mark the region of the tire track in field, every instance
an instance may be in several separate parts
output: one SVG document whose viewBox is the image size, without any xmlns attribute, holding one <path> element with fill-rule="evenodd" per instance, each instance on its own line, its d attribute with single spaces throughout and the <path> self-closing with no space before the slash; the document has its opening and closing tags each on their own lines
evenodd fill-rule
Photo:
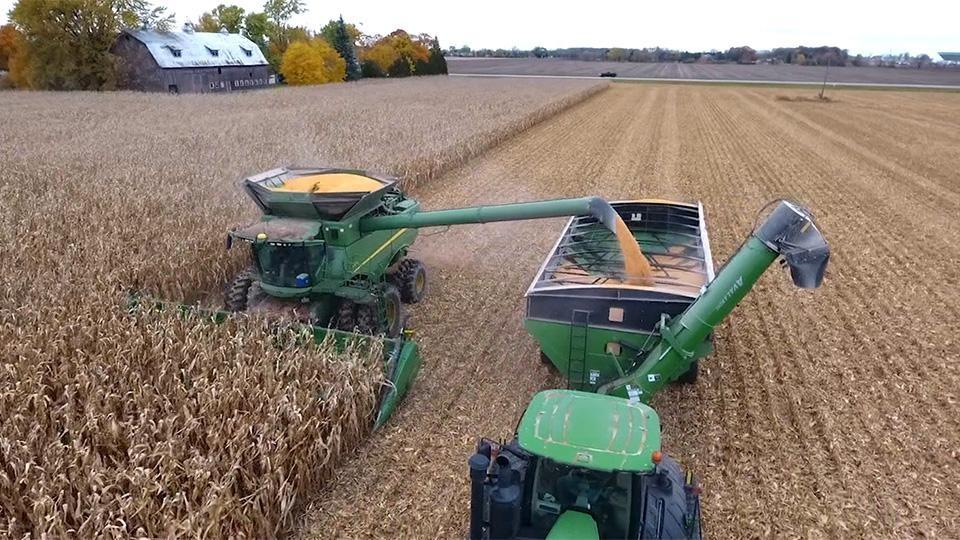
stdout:
<svg viewBox="0 0 960 540">
<path fill-rule="evenodd" d="M 880 96 L 865 96 L 861 93 L 842 95 L 837 99 L 842 108 L 855 107 L 857 117 L 867 121 L 883 118 L 896 123 L 907 123 L 915 129 L 936 133 L 938 141 L 955 141 L 960 138 L 960 114 L 953 118 L 941 111 L 932 110 L 930 103 L 919 103 L 914 97 L 893 93 L 885 93 Z M 937 99 L 942 102 L 953 100 L 954 105 L 948 108 L 954 113 L 960 106 L 960 97 L 949 94 L 938 94 Z M 888 131 L 891 126 L 881 124 L 881 131 Z M 809 104 L 816 107 L 817 103 Z"/>
<path fill-rule="evenodd" d="M 887 160 L 923 178 L 931 180 L 944 189 L 955 194 L 960 190 L 960 184 L 954 171 L 943 167 L 941 162 L 947 160 L 956 161 L 960 155 L 960 125 L 951 123 L 943 129 L 937 129 L 932 119 L 917 121 L 907 119 L 897 114 L 895 108 L 883 109 L 877 103 L 873 108 L 859 107 L 855 109 L 844 103 L 823 104 L 819 103 L 790 103 L 783 106 L 820 126 L 825 126 L 862 146 L 868 147 Z M 889 131 L 896 133 L 910 132 L 916 134 L 911 137 L 889 137 Z"/>
<path fill-rule="evenodd" d="M 773 381 L 780 382 L 771 373 L 776 370 L 783 371 L 778 347 L 771 341 L 768 332 L 754 330 L 762 319 L 761 310 L 756 306 L 771 294 L 765 284 L 770 280 L 763 280 L 740 309 L 754 316 L 741 318 L 736 313 L 728 322 L 726 331 L 738 339 L 748 339 L 749 345 L 741 359 L 746 369 L 742 377 L 751 383 L 744 392 L 750 397 L 755 394 L 764 398 L 758 406 L 773 413 L 771 421 L 764 423 L 751 423 L 754 431 L 751 439 L 771 440 L 771 426 L 787 427 L 787 432 L 779 431 L 781 443 L 801 449 L 796 454 L 803 457 L 805 469 L 811 469 L 818 455 L 824 454 L 814 446 L 820 441 L 807 430 L 791 400 L 784 399 L 784 392 Z M 711 151 L 723 153 L 718 158 L 718 162 L 731 164 L 733 170 L 717 179 L 717 184 L 726 188 L 719 193 L 720 199 L 711 205 L 735 216 L 735 220 L 726 220 L 726 227 L 744 234 L 751 229 L 755 213 L 763 203 L 777 195 L 778 190 L 770 189 L 768 179 L 771 173 L 766 168 L 766 158 L 753 155 L 756 145 L 750 140 L 751 134 L 743 128 L 742 122 L 724 109 L 717 100 L 709 100 L 707 104 L 708 113 L 701 113 L 713 128 L 709 130 L 716 138 L 709 142 Z M 749 471 L 766 468 L 761 456 L 745 460 L 751 467 L 739 474 L 749 480 L 748 486 L 753 489 L 754 497 L 763 498 L 762 490 L 765 483 L 777 483 L 787 493 L 808 495 L 821 493 L 829 489 L 822 485 L 825 479 L 814 475 L 791 477 L 774 470 L 766 470 L 758 475 L 752 475 Z M 781 504 L 790 503 L 781 510 L 787 512 L 791 507 L 817 504 L 816 500 L 781 500 Z M 737 425 L 729 425 L 726 432 L 735 432 Z M 773 276 L 782 282 L 782 276 Z"/>
<path fill-rule="evenodd" d="M 795 185 L 817 185 L 836 214 L 856 212 L 858 219 L 851 220 L 851 225 L 859 227 L 862 233 L 885 241 L 877 241 L 876 245 L 898 259 L 890 268 L 918 270 L 903 257 L 903 250 L 896 252 L 890 251 L 890 244 L 900 242 L 911 245 L 909 253 L 920 252 L 935 271 L 923 273 L 947 278 L 929 283 L 949 298 L 954 294 L 955 286 L 960 280 L 960 271 L 955 263 L 960 256 L 960 225 L 947 221 L 945 225 L 893 229 L 890 215 L 904 216 L 903 221 L 914 218 L 917 212 L 909 212 L 899 206 L 896 187 L 888 187 L 885 192 L 860 190 L 865 179 L 876 179 L 880 170 L 871 167 L 871 159 L 858 160 L 857 155 L 832 145 L 810 131 L 797 129 L 794 125 L 777 121 L 777 117 L 761 106 L 764 102 L 739 96 L 756 125 L 775 126 L 769 135 L 773 140 L 784 139 L 791 141 L 779 149 L 785 157 L 777 163 L 801 163 L 815 174 L 809 181 Z M 933 215 L 927 213 L 923 215 L 937 218 L 939 223 L 951 214 Z M 954 315 L 960 315 L 960 311 L 954 311 Z"/>
<path fill-rule="evenodd" d="M 883 329 L 878 327 L 866 331 L 866 332 L 861 333 L 861 335 L 866 334 L 866 336 L 875 336 L 883 334 Z M 868 345 L 868 349 L 870 348 L 871 340 L 865 337 L 859 341 Z M 880 356 L 889 356 L 891 353 L 891 351 L 881 351 Z M 784 156 L 784 150 L 782 149 L 775 154 Z M 829 198 L 836 200 L 836 190 L 834 190 L 833 196 Z M 883 400 L 886 396 L 878 396 L 878 399 Z M 842 288 L 845 285 L 841 282 L 838 286 Z M 931 409 L 921 407 L 921 410 L 929 410 Z M 900 425 L 898 428 L 902 430 L 904 426 Z M 783 159 L 784 162 L 788 162 L 790 160 Z M 859 222 L 859 220 L 854 219 L 853 222 Z M 859 291 L 862 291 L 862 289 L 855 289 Z M 860 328 L 860 326 L 856 326 L 855 328 Z M 884 241 L 881 238 L 880 242 Z M 845 315 L 845 312 L 840 314 Z M 807 162 L 811 162 L 808 159 Z M 895 455 L 892 452 L 891 455 Z M 880 245 L 885 245 L 884 243 Z M 881 400 L 877 402 L 882 402 Z"/>
<path fill-rule="evenodd" d="M 936 227 L 955 231 L 957 226 L 956 221 L 947 218 L 960 209 L 960 195 L 906 168 L 871 148 L 824 125 L 808 119 L 784 104 L 776 101 L 769 102 L 761 97 L 762 93 L 754 93 L 757 98 L 754 103 L 765 102 L 771 106 L 764 107 L 764 111 L 772 114 L 779 113 L 780 118 L 788 121 L 777 123 L 795 125 L 806 131 L 811 137 L 826 141 L 863 161 L 882 173 L 880 177 L 889 187 L 855 177 L 863 188 L 882 196 L 882 187 L 888 187 L 887 196 L 894 193 L 913 204 L 915 208 L 929 208 L 933 213 L 927 216 L 933 223 L 917 219 L 915 213 L 906 211 L 900 206 L 889 206 L 890 211 L 905 221 L 914 223 L 916 227 Z M 905 185 L 894 180 L 909 180 Z M 895 191 L 888 189 L 895 186 Z"/>
<path fill-rule="evenodd" d="M 716 141 L 712 141 L 705 146 L 710 147 L 723 144 L 722 140 L 745 140 L 745 144 L 752 148 L 764 145 L 763 141 L 772 137 L 776 140 L 776 134 L 766 133 L 760 134 L 758 140 L 744 139 L 747 133 L 739 132 L 732 133 L 728 132 L 720 142 Z M 822 426 L 817 428 L 820 436 L 830 430 L 826 427 L 832 425 L 828 409 L 824 414 L 824 410 L 821 406 L 819 417 L 820 422 L 816 422 L 813 426 Z M 773 152 L 773 155 L 763 154 L 751 157 L 751 161 L 758 163 L 775 163 L 778 165 L 783 165 L 777 162 L 777 157 L 783 149 Z M 751 181 L 761 181 L 768 177 L 777 177 L 776 171 L 753 168 L 754 173 L 751 173 L 757 178 Z M 797 177 L 801 178 L 805 175 L 809 175 L 810 172 L 799 171 L 786 175 L 788 177 Z M 783 193 L 783 181 L 772 187 L 772 193 Z M 730 158 L 721 156 L 714 160 L 721 163 L 729 162 Z M 736 177 L 741 174 L 741 169 L 735 169 L 731 176 Z M 768 297 L 761 292 L 758 292 L 757 298 L 762 300 Z M 836 450 L 832 446 L 831 451 L 832 455 L 836 456 Z M 752 127 L 756 127 L 754 123 L 746 123 Z M 726 207 L 736 206 L 735 200 L 732 205 Z M 801 197 L 804 199 L 809 200 L 809 197 Z M 747 165 L 742 168 L 750 168 Z M 743 209 L 748 212 L 752 210 Z M 805 369 L 809 370 L 810 366 Z M 713 223 L 717 223 L 714 219 Z"/>
</svg>

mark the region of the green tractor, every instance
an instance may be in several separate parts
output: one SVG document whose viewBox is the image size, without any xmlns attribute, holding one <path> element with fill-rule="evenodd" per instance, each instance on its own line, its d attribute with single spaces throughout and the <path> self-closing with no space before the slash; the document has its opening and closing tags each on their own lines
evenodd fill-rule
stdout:
<svg viewBox="0 0 960 540">
<path fill-rule="evenodd" d="M 524 413 L 513 438 L 505 443 L 482 438 L 469 462 L 471 482 L 470 538 L 613 538 L 700 539 L 701 533 L 699 486 L 695 477 L 662 452 L 659 416 L 648 404 L 655 393 L 670 382 L 695 378 L 696 361 L 710 351 L 711 334 L 774 261 L 781 257 L 799 288 L 815 288 L 821 284 L 829 257 L 829 248 L 809 212 L 795 203 L 780 201 L 714 278 L 701 208 L 658 200 L 614 203 L 656 270 L 652 285 L 634 286 L 623 283 L 611 269 L 615 256 L 609 236 L 590 217 L 573 217 L 529 289 L 525 325 L 541 346 L 544 360 L 567 375 L 569 389 L 537 393 Z"/>
<path fill-rule="evenodd" d="M 395 179 L 356 170 L 320 168 L 285 168 L 272 170 L 244 179 L 243 188 L 263 212 L 259 221 L 229 231 L 226 247 L 242 243 L 249 246 L 252 265 L 229 283 L 223 304 L 226 312 L 266 312 L 275 317 L 311 327 L 318 340 L 331 334 L 341 343 L 357 333 L 371 340 L 384 335 L 389 391 L 381 402 L 377 426 L 386 420 L 417 374 L 421 362 L 415 345 L 404 330 L 406 304 L 418 303 L 426 294 L 428 272 L 420 261 L 407 256 L 420 228 L 426 227 L 586 215 L 613 235 L 618 215 L 604 199 L 588 197 L 421 212 L 419 203 L 400 190 Z"/>
</svg>

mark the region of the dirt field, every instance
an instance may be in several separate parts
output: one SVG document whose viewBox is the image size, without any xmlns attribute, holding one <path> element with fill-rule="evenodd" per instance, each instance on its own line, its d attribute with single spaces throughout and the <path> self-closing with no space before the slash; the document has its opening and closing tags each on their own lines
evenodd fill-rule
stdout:
<svg viewBox="0 0 960 540">
<path fill-rule="evenodd" d="M 831 104 L 780 100 L 804 95 L 799 90 L 617 85 L 415 190 L 425 208 L 595 194 L 613 199 L 652 196 L 704 201 L 716 262 L 725 260 L 750 231 L 757 210 L 774 197 L 792 196 L 812 206 L 834 251 L 825 285 L 816 291 L 797 291 L 783 272 L 773 267 L 717 333 L 717 352 L 703 366 L 698 384 L 664 392 L 654 402 L 665 424 L 665 449 L 703 476 L 704 526 L 709 538 L 780 537 L 951 537 L 960 529 L 960 356 L 957 291 L 960 280 L 960 94 L 837 91 Z M 467 459 L 478 436 L 507 436 L 535 390 L 563 384 L 538 362 L 535 345 L 522 328 L 523 292 L 562 225 L 562 219 L 465 227 L 421 238 L 415 250 L 433 272 L 430 298 L 413 311 L 425 362 L 422 374 L 400 413 L 337 473 L 336 482 L 312 507 L 303 533 L 309 537 L 455 537 L 465 532 L 468 498 Z"/>
<path fill-rule="evenodd" d="M 690 64 L 672 63 L 632 63 L 600 62 L 553 59 L 448 58 L 448 64 L 451 74 L 507 74 L 597 76 L 602 72 L 613 71 L 620 77 L 698 79 L 724 79 L 754 81 L 783 81 L 822 82 L 824 77 L 824 67 L 785 65 Z M 913 84 L 960 85 L 960 69 L 926 69 L 922 70 L 848 66 L 830 68 L 829 81 L 839 82 L 879 84 Z"/>
</svg>

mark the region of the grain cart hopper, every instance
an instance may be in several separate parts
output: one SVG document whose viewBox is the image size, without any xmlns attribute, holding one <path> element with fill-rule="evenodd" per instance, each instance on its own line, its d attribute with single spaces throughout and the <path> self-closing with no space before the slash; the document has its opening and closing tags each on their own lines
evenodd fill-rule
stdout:
<svg viewBox="0 0 960 540">
<path fill-rule="evenodd" d="M 663 296 L 640 297 L 603 277 L 596 258 L 583 256 L 592 246 L 603 253 L 606 240 L 587 220 L 573 219 L 531 288 L 567 266 L 552 259 L 566 255 L 573 266 L 617 290 L 619 294 L 581 294 L 575 287 L 553 290 L 560 302 L 551 313 L 568 317 L 568 332 L 531 330 L 548 354 L 571 362 L 583 359 L 586 381 L 580 380 L 579 369 L 557 363 L 575 376 L 570 386 L 591 390 L 549 390 L 536 395 L 527 408 L 511 441 L 502 443 L 482 438 L 469 462 L 471 481 L 470 538 L 701 538 L 699 488 L 696 479 L 661 451 L 659 415 L 647 403 L 660 388 L 690 371 L 714 328 L 730 313 L 768 267 L 781 256 L 797 286 L 810 289 L 821 285 L 830 250 L 809 213 L 797 204 L 780 200 L 747 240 L 692 302 L 677 294 L 688 305 L 674 316 L 670 314 L 679 276 L 662 268 L 651 289 Z M 709 276 L 709 250 L 698 207 L 674 208 L 672 203 L 646 202 L 616 204 L 653 259 L 657 259 L 655 242 L 662 242 L 661 253 L 691 255 L 691 265 Z M 674 224 L 684 221 L 701 231 L 685 237 Z M 657 320 L 649 331 L 633 322 Z M 636 345 L 636 334 L 642 335 L 643 344 Z M 560 340 L 560 348 L 544 340 Z M 661 266 L 673 259 L 661 257 Z"/>
<path fill-rule="evenodd" d="M 403 343 L 404 305 L 419 302 L 427 290 L 427 271 L 421 262 L 407 255 L 421 227 L 440 226 L 585 215 L 615 236 L 618 230 L 625 243 L 627 268 L 619 270 L 629 278 L 644 270 L 631 267 L 631 253 L 642 260 L 638 247 L 617 214 L 603 198 L 587 197 L 421 212 L 419 203 L 402 192 L 394 179 L 355 170 L 312 168 L 288 168 L 272 170 L 243 180 L 243 188 L 263 212 L 259 221 L 229 231 L 227 247 L 240 243 L 249 246 L 252 265 L 229 284 L 225 296 L 225 311 L 262 311 L 317 328 L 328 328 L 370 336 L 383 335 Z M 387 372 L 399 399 L 419 368 L 419 358 L 414 354 Z"/>
</svg>

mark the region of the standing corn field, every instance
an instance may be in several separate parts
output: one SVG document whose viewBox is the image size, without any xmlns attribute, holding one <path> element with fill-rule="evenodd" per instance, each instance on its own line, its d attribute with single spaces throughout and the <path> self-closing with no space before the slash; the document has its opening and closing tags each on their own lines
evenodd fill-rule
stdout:
<svg viewBox="0 0 960 540">
<path fill-rule="evenodd" d="M 252 211 L 234 184 L 243 174 L 293 162 L 367 167 L 422 180 L 599 89 L 587 83 L 525 85 L 517 82 L 401 81 L 377 81 L 336 88 L 287 89 L 246 95 L 176 97 L 135 94 L 67 94 L 21 93 L 0 95 L 0 365 L 0 536 L 42 535 L 273 536 L 287 530 L 306 497 L 319 488 L 343 455 L 355 448 L 368 431 L 383 378 L 380 350 L 355 346 L 337 354 L 330 344 L 303 347 L 294 332 L 278 333 L 258 318 L 241 318 L 218 325 L 168 312 L 129 312 L 124 292 L 133 287 L 188 302 L 210 302 L 243 263 L 239 253 L 222 250 L 226 228 L 249 219 Z"/>
</svg>

